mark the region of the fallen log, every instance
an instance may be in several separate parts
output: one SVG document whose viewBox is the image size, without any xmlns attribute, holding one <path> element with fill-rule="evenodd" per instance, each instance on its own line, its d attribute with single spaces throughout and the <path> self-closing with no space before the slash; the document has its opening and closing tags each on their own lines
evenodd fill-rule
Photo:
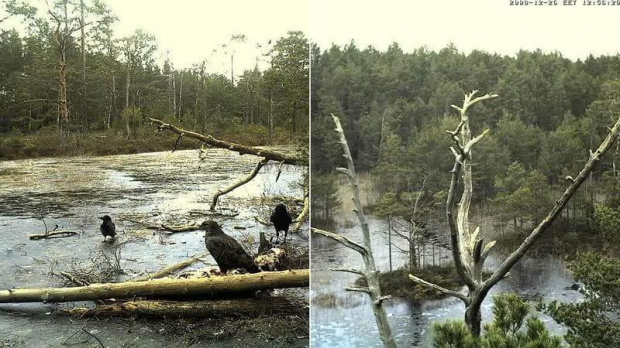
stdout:
<svg viewBox="0 0 620 348">
<path fill-rule="evenodd" d="M 307 287 L 309 283 L 309 269 L 276 272 L 263 272 L 251 274 L 212 277 L 197 279 L 158 279 L 140 282 L 134 282 L 95 284 L 81 287 L 59 288 L 13 289 L 0 291 L 0 303 L 25 302 L 63 302 L 96 300 L 114 298 L 124 298 L 143 297 L 150 298 L 177 297 L 185 298 L 214 296 L 220 294 L 232 294 L 250 291 L 278 288 Z"/>
<path fill-rule="evenodd" d="M 220 318 L 257 317 L 263 315 L 287 315 L 298 314 L 306 309 L 298 304 L 283 297 L 265 297 L 263 298 L 242 298 L 226 300 L 196 301 L 188 302 L 166 301 L 133 301 L 97 306 L 93 308 L 77 308 L 60 310 L 61 312 L 80 317 L 138 316 L 175 318 L 176 317 L 197 317 Z"/>
<path fill-rule="evenodd" d="M 145 276 L 135 278 L 129 281 L 136 282 L 145 281 L 153 279 L 161 278 L 183 268 L 190 266 L 201 258 L 206 256 L 210 253 L 204 252 L 193 256 L 193 257 L 173 265 L 167 267 L 155 273 Z"/>
<path fill-rule="evenodd" d="M 79 233 L 74 231 L 60 230 L 56 230 L 58 231 L 54 231 L 43 234 L 38 234 L 30 235 L 29 238 L 31 240 L 37 240 L 51 238 L 63 238 L 73 236 L 78 234 Z"/>
<path fill-rule="evenodd" d="M 150 121 L 158 125 L 158 131 L 165 130 L 170 130 L 178 135 L 193 138 L 203 142 L 208 145 L 237 152 L 242 155 L 246 154 L 250 154 L 270 160 L 287 164 L 309 166 L 309 160 L 307 155 L 299 154 L 294 155 L 267 149 L 252 147 L 216 139 L 210 135 L 206 135 L 186 130 L 164 122 L 158 119 L 149 118 Z"/>
</svg>

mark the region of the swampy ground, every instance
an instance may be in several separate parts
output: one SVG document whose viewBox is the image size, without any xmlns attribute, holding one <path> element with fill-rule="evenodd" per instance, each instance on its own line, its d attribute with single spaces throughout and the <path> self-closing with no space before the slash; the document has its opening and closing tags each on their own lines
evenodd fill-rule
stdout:
<svg viewBox="0 0 620 348">
<path fill-rule="evenodd" d="M 247 175 L 255 166 L 259 159 L 219 149 L 209 149 L 202 161 L 195 150 L 89 157 L 43 158 L 0 162 L 0 289 L 63 286 L 64 280 L 53 275 L 62 271 L 101 268 L 101 260 L 118 255 L 118 265 L 122 272 L 114 281 L 121 281 L 156 271 L 204 251 L 204 232 L 199 231 L 168 234 L 145 228 L 148 224 L 190 224 L 213 218 L 223 225 L 224 231 L 241 242 L 248 251 L 256 254 L 260 231 L 274 236 L 274 228 L 255 222 L 255 217 L 268 221 L 270 212 L 277 202 L 286 201 L 294 217 L 303 209 L 295 199 L 303 199 L 303 183 L 307 168 L 284 165 L 277 181 L 278 164 L 265 166 L 254 180 L 220 199 L 216 216 L 207 213 L 214 192 Z M 0 304 L 0 346 L 51 347 L 70 346 L 100 346 L 97 339 L 106 347 L 212 346 L 217 347 L 308 346 L 308 289 L 272 290 L 271 296 L 284 296 L 299 305 L 299 314 L 283 317 L 266 314 L 262 318 L 211 319 L 173 318 L 148 319 L 142 318 L 74 318 L 56 313 L 56 309 L 93 305 L 89 303 L 38 304 Z M 113 217 L 118 234 L 116 243 L 102 243 L 98 217 L 106 214 Z M 298 234 L 289 235 L 288 244 L 307 260 L 308 230 L 307 222 Z M 78 236 L 31 241 L 29 235 L 53 229 L 57 225 L 62 229 L 77 231 Z M 216 266 L 210 255 L 188 269 L 197 269 Z"/>
</svg>

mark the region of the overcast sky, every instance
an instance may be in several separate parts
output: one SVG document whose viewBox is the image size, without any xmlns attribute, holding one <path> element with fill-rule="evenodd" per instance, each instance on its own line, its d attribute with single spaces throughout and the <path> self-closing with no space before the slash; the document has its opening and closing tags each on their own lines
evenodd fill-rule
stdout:
<svg viewBox="0 0 620 348">
<path fill-rule="evenodd" d="M 221 45 L 229 42 L 232 35 L 245 34 L 248 42 L 235 45 L 235 74 L 241 74 L 243 70 L 253 68 L 257 57 L 264 53 L 269 39 L 273 43 L 289 31 L 300 30 L 309 35 L 309 0 L 263 0 L 259 1 L 245 0 L 208 1 L 202 0 L 151 0 L 147 1 L 129 0 L 105 0 L 107 4 L 119 18 L 115 31 L 122 36 L 130 34 L 134 29 L 141 28 L 155 35 L 163 57 L 166 49 L 170 51 L 170 57 L 177 68 L 186 68 L 204 59 L 209 60 L 209 70 L 229 74 L 230 64 L 230 56 L 225 56 Z M 264 49 L 257 49 L 255 44 L 261 44 Z"/>
<path fill-rule="evenodd" d="M 275 42 L 289 31 L 298 30 L 302 31 L 308 36 L 310 23 L 309 0 L 176 0 L 103 0 L 120 20 L 114 26 L 114 32 L 118 38 L 129 35 L 135 30 L 141 28 L 155 36 L 159 47 L 158 60 L 162 64 L 169 50 L 169 56 L 176 68 L 188 68 L 204 59 L 208 60 L 207 70 L 230 75 L 230 56 L 224 54 L 221 44 L 228 44 L 233 35 L 245 35 L 248 42 L 235 44 L 234 67 L 236 76 L 255 66 L 257 57 L 263 59 L 262 68 L 267 67 L 266 60 L 262 55 L 268 51 L 268 41 Z M 14 27 L 20 28 L 21 19 L 16 17 L 3 23 L 3 28 Z M 28 0 L 32 4 L 38 6 L 40 15 L 47 9 L 44 0 Z M 5 16 L 0 12 L 0 18 Z M 257 48 L 257 43 L 263 47 Z"/>
<path fill-rule="evenodd" d="M 423 45 L 437 51 L 451 42 L 461 51 L 469 52 L 473 49 L 480 49 L 490 52 L 513 55 L 521 48 L 530 50 L 540 48 L 546 51 L 559 51 L 565 57 L 573 59 L 584 58 L 589 55 L 616 54 L 620 52 L 617 36 L 620 31 L 620 6 L 582 6 L 583 0 L 577 0 L 576 6 L 539 6 L 517 7 L 509 5 L 509 0 L 353 0 L 311 0 L 311 38 L 323 49 L 329 48 L 332 43 L 341 45 L 349 43 L 353 38 L 358 48 L 366 48 L 369 44 L 383 51 L 393 42 L 397 42 L 406 53 Z M 561 5 L 564 0 L 557 0 Z"/>
</svg>

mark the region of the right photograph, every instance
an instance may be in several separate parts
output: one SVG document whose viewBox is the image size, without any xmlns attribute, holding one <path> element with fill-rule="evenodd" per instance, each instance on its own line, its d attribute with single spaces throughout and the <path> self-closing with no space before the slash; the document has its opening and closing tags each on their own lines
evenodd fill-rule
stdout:
<svg viewBox="0 0 620 348">
<path fill-rule="evenodd" d="M 620 31 L 617 17 L 620 5 L 614 1 L 490 0 L 471 2 L 443 1 L 391 1 L 380 5 L 372 1 L 339 1 L 313 0 L 311 12 L 311 291 L 311 347 L 620 347 L 620 141 L 620 49 L 609 36 Z"/>
</svg>

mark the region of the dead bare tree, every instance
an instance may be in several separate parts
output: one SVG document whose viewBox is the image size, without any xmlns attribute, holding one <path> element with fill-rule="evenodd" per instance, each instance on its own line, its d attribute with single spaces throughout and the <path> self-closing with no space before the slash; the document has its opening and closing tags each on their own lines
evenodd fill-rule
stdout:
<svg viewBox="0 0 620 348">
<path fill-rule="evenodd" d="M 517 263 L 541 236 L 544 232 L 559 215 L 570 199 L 585 180 L 602 155 L 606 153 L 617 138 L 620 131 L 620 117 L 616 122 L 614 126 L 595 152 L 590 151 L 590 156 L 580 173 L 570 184 L 546 216 L 531 232 L 517 249 L 505 259 L 497 269 L 487 279 L 483 279 L 483 265 L 496 241 L 492 241 L 484 245 L 484 238 L 478 238 L 480 228 L 476 227 L 472 234 L 468 218 L 472 194 L 472 174 L 471 170 L 472 152 L 472 147 L 487 134 L 488 129 L 475 138 L 471 137 L 467 112 L 472 105 L 485 100 L 497 97 L 494 93 L 474 98 L 477 90 L 465 95 L 462 107 L 451 105 L 460 113 L 460 121 L 455 131 L 447 131 L 455 145 L 451 149 L 455 157 L 454 167 L 451 171 L 451 181 L 446 204 L 446 217 L 450 231 L 453 258 L 458 275 L 467 287 L 467 294 L 450 290 L 424 280 L 413 275 L 409 275 L 410 279 L 417 283 L 444 293 L 462 300 L 466 306 L 465 321 L 468 328 L 475 336 L 480 336 L 481 314 L 481 304 L 492 287 L 509 275 L 509 271 L 513 265 Z M 458 205 L 455 198 L 459 181 L 461 175 L 463 182 L 463 191 Z"/>
<path fill-rule="evenodd" d="M 342 128 L 339 119 L 332 114 L 344 153 L 348 168 L 337 168 L 337 171 L 345 174 L 348 178 L 353 194 L 352 198 L 355 205 L 355 212 L 360 223 L 363 237 L 363 245 L 335 233 L 313 228 L 311 232 L 325 236 L 359 253 L 364 261 L 365 270 L 351 269 L 332 269 L 333 271 L 346 272 L 356 274 L 362 277 L 366 282 L 367 286 L 354 286 L 346 288 L 347 291 L 353 291 L 366 293 L 371 297 L 372 303 L 372 307 L 381 339 L 385 347 L 397 347 L 390 328 L 385 309 L 383 306 L 383 301 L 391 296 L 382 295 L 379 283 L 379 272 L 376 268 L 371 244 L 369 228 L 361 204 L 359 186 L 359 180 L 355 170 L 353 160 Z"/>
</svg>

